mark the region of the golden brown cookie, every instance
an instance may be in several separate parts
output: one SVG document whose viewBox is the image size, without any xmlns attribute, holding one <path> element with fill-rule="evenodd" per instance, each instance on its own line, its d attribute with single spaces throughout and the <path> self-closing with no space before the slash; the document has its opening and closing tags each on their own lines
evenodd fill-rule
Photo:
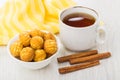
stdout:
<svg viewBox="0 0 120 80">
<path fill-rule="evenodd" d="M 43 46 L 44 41 L 42 37 L 38 36 L 36 36 L 32 37 L 32 39 L 30 40 L 30 44 L 32 48 L 37 49 L 41 49 Z"/>
<path fill-rule="evenodd" d="M 40 30 L 39 31 L 39 36 L 44 37 L 45 32 Z"/>
<path fill-rule="evenodd" d="M 35 55 L 34 60 L 35 62 L 44 60 L 46 57 L 46 52 L 42 49 L 38 49 L 35 51 Z"/>
<path fill-rule="evenodd" d="M 54 40 L 48 39 L 50 40 L 46 40 L 44 43 L 44 49 L 46 52 L 46 53 L 50 54 L 54 54 L 57 50 L 57 44 L 55 40 Z"/>
<path fill-rule="evenodd" d="M 19 38 L 21 42 L 24 46 L 29 46 L 30 44 L 31 37 L 30 36 L 29 32 L 22 32 L 21 34 L 20 32 Z"/>
<path fill-rule="evenodd" d="M 45 32 L 47 33 L 44 33 L 44 40 L 53 39 L 51 40 L 56 40 L 53 34 L 49 32 Z"/>
<path fill-rule="evenodd" d="M 21 51 L 23 47 L 23 46 L 19 40 L 17 41 L 15 41 L 15 42 L 11 44 L 10 49 L 11 54 L 15 57 L 19 57 Z"/>
<path fill-rule="evenodd" d="M 24 47 L 20 53 L 20 59 L 24 61 L 29 62 L 33 60 L 35 54 L 34 53 L 34 49 L 33 49 L 30 47 L 25 47 L 25 49 Z"/>
<path fill-rule="evenodd" d="M 39 36 L 43 37 L 44 33 L 40 30 L 39 29 L 35 29 L 30 31 L 30 34 L 33 38 L 35 36 Z"/>
</svg>

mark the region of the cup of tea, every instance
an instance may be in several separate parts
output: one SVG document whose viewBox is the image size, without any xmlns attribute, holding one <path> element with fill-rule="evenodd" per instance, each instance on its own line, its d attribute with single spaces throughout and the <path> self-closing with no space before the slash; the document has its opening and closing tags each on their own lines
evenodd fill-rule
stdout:
<svg viewBox="0 0 120 80">
<path fill-rule="evenodd" d="M 99 14 L 94 10 L 90 8 L 81 6 L 74 6 L 69 8 L 68 8 L 62 11 L 61 12 L 59 16 L 59 20 L 60 32 L 60 38 L 64 46 L 68 49 L 74 51 L 81 51 L 90 49 L 96 46 L 97 43 L 104 43 L 105 35 L 106 32 L 104 27 L 101 27 L 99 24 Z M 100 36 L 101 34 L 101 32 L 105 34 L 102 34 L 102 36 Z"/>
</svg>

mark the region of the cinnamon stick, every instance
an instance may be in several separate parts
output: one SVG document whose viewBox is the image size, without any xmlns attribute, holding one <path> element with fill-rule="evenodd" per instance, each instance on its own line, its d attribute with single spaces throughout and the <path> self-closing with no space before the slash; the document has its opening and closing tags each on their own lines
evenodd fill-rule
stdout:
<svg viewBox="0 0 120 80">
<path fill-rule="evenodd" d="M 92 50 L 90 51 L 77 53 L 70 55 L 65 56 L 57 58 L 57 61 L 60 63 L 64 62 L 69 61 L 69 59 L 77 58 L 82 57 L 88 56 L 91 55 L 97 54 L 99 52 L 96 50 Z"/>
<path fill-rule="evenodd" d="M 87 68 L 100 64 L 101 63 L 97 60 L 95 61 L 87 62 L 85 63 L 72 66 L 69 66 L 61 68 L 58 69 L 60 74 L 63 74 L 71 72 L 78 70 L 84 69 Z"/>
<path fill-rule="evenodd" d="M 95 60 L 98 60 L 110 57 L 111 56 L 110 52 L 104 52 L 106 53 L 97 54 L 85 57 L 72 59 L 69 60 L 70 64 L 74 64 L 78 63 L 87 62 Z"/>
</svg>

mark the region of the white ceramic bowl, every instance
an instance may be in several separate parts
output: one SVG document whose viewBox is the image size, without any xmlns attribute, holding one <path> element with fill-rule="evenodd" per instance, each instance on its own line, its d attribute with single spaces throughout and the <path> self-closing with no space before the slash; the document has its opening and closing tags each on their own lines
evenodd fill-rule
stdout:
<svg viewBox="0 0 120 80">
<path fill-rule="evenodd" d="M 10 49 L 10 45 L 15 41 L 18 39 L 19 35 L 18 33 L 17 35 L 12 38 L 8 43 L 7 47 L 7 51 L 9 55 L 13 62 L 17 63 L 19 65 L 29 69 L 40 69 L 46 66 L 55 58 L 56 58 L 59 53 L 60 49 L 60 43 L 59 38 L 55 36 L 56 40 L 57 40 L 57 44 L 58 48 L 57 52 L 50 57 L 42 61 L 36 62 L 26 62 L 18 59 L 11 55 Z"/>
</svg>

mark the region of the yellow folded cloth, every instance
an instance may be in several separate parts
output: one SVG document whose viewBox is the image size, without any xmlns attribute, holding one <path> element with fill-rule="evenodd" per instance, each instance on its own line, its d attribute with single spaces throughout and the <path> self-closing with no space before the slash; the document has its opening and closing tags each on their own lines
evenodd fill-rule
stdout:
<svg viewBox="0 0 120 80">
<path fill-rule="evenodd" d="M 11 38 L 16 34 L 26 30 L 30 30 L 36 28 L 43 30 L 47 30 L 55 34 L 59 33 L 58 20 L 58 15 L 61 10 L 68 7 L 75 5 L 75 2 L 71 0 L 8 0 L 2 8 L 0 8 L 0 31 L 1 29 L 0 34 L 0 45 L 6 45 Z"/>
</svg>

